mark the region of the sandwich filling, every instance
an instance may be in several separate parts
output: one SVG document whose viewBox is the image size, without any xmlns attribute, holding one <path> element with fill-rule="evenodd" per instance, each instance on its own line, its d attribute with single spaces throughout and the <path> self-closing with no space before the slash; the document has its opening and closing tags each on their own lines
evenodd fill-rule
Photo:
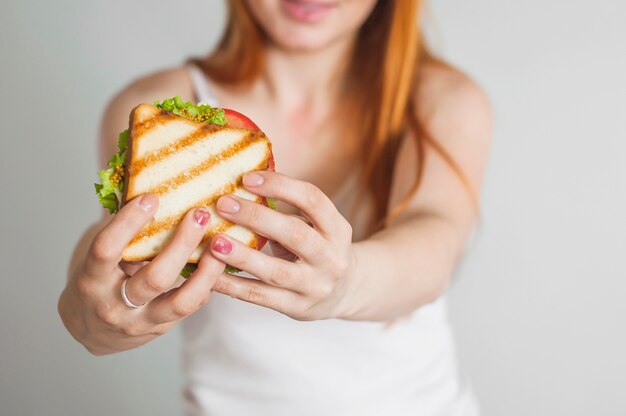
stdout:
<svg viewBox="0 0 626 416">
<path fill-rule="evenodd" d="M 124 163 L 126 156 L 129 131 L 125 130 L 118 135 L 118 152 L 112 156 L 108 163 L 108 168 L 102 170 L 98 173 L 101 180 L 101 184 L 94 184 L 97 195 L 102 206 L 112 214 L 118 211 L 123 191 L 124 167 Z"/>
</svg>

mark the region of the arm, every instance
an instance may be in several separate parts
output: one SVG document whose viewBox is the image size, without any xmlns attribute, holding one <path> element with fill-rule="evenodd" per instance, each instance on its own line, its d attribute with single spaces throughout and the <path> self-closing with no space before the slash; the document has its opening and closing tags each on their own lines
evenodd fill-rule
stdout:
<svg viewBox="0 0 626 416">
<path fill-rule="evenodd" d="M 104 218 L 85 232 L 75 249 L 69 267 L 67 284 L 60 297 L 58 304 L 59 315 L 70 334 L 95 355 L 114 353 L 143 345 L 169 330 L 179 321 L 192 313 L 208 301 L 214 281 L 224 271 L 224 264 L 212 257 L 208 252 L 203 256 L 195 273 L 179 287 L 177 282 L 180 271 L 206 231 L 206 222 L 202 218 L 209 213 L 194 209 L 186 215 L 167 247 L 146 266 L 120 263 L 122 252 L 130 240 L 153 217 L 158 205 L 158 198 L 153 195 L 144 195 L 130 201 L 113 217 Z M 116 134 L 128 126 L 128 114 L 133 106 L 181 90 L 180 69 L 143 79 L 133 84 L 115 98 L 108 107 L 103 120 L 100 145 L 102 163 L 113 152 Z M 131 309 L 123 303 L 120 292 L 121 284 L 127 280 L 126 294 L 136 304 L 150 303 L 140 309 Z"/>
<path fill-rule="evenodd" d="M 466 241 L 477 219 L 476 203 L 459 178 L 437 152 L 427 145 L 425 149 L 425 164 L 421 187 L 404 212 L 383 230 L 364 241 L 354 245 L 357 261 L 355 273 L 360 284 L 346 317 L 352 319 L 389 319 L 409 312 L 438 298 L 447 288 Z M 460 166 L 475 194 L 479 193 L 489 149 L 491 134 L 491 113 L 487 100 L 479 88 L 467 81 L 441 98 L 432 112 L 424 115 L 427 130 Z M 415 172 L 416 152 L 414 141 L 410 139 L 403 143 L 395 168 L 390 207 L 395 206 L 408 192 L 414 178 L 405 172 Z"/>
<path fill-rule="evenodd" d="M 295 262 L 273 259 L 262 253 L 254 252 L 223 235 L 213 240 L 225 242 L 211 245 L 214 256 L 234 266 L 254 274 L 259 280 L 242 279 L 235 276 L 221 276 L 213 289 L 243 300 L 275 309 L 297 319 L 309 320 L 335 317 L 356 320 L 389 320 L 406 314 L 438 298 L 446 289 L 467 237 L 476 220 L 475 202 L 452 169 L 428 146 L 422 186 L 405 211 L 383 230 L 364 241 L 351 244 L 351 228 L 324 194 L 312 185 L 273 173 L 259 172 L 263 182 L 244 176 L 244 183 L 251 192 L 280 199 L 298 208 L 311 221 L 311 227 L 301 221 L 240 200 L 218 202 L 218 209 L 225 218 L 249 227 L 279 242 L 299 258 Z M 442 94 L 435 104 L 419 115 L 429 131 L 461 167 L 475 192 L 479 191 L 490 142 L 491 117 L 488 104 L 481 91 L 466 80 L 446 94 Z M 413 141 L 406 140 L 396 163 L 390 205 L 394 206 L 409 190 L 414 179 L 404 172 L 415 172 L 416 160 Z M 239 207 L 231 211 L 234 202 Z"/>
</svg>

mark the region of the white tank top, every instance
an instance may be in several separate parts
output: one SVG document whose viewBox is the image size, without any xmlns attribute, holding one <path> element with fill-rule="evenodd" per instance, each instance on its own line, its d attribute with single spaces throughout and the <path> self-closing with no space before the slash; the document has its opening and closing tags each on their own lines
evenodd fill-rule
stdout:
<svg viewBox="0 0 626 416">
<path fill-rule="evenodd" d="M 370 415 L 401 416 L 409 415 L 432 416 L 477 416 L 478 408 L 471 392 L 460 380 L 455 359 L 456 353 L 447 319 L 445 295 L 434 303 L 422 307 L 411 315 L 390 325 L 374 322 L 357 322 L 332 319 L 312 322 L 300 322 L 274 311 L 215 293 L 205 307 L 184 321 L 184 371 L 186 379 L 184 398 L 186 416 L 366 416 Z M 214 105 L 218 104 L 203 73 L 197 67 L 190 67 L 189 72 L 198 100 Z"/>
</svg>

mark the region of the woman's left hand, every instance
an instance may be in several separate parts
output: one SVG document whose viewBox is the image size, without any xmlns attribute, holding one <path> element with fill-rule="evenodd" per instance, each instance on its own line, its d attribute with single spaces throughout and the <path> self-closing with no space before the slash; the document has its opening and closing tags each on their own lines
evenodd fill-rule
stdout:
<svg viewBox="0 0 626 416">
<path fill-rule="evenodd" d="M 259 280 L 224 274 L 218 278 L 213 290 L 242 300 L 273 309 L 298 320 L 312 320 L 341 317 L 346 313 L 349 289 L 353 285 L 355 260 L 352 244 L 352 228 L 327 196 L 317 186 L 273 172 L 264 171 L 245 174 L 243 181 L 247 190 L 261 196 L 275 198 L 285 202 L 299 209 L 310 225 L 295 216 L 281 213 L 257 203 L 234 196 L 223 196 L 217 203 L 218 214 L 225 219 L 246 227 L 280 245 L 293 254 L 294 262 L 280 257 L 273 257 L 251 248 L 228 236 L 220 234 L 212 239 L 210 247 L 214 256 L 221 261 L 256 276 Z"/>
</svg>

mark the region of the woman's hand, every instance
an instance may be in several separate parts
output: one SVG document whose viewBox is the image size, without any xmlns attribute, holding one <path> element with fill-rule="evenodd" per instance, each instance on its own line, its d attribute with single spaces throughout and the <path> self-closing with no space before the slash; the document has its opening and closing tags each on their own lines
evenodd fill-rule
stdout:
<svg viewBox="0 0 626 416">
<path fill-rule="evenodd" d="M 310 320 L 340 317 L 344 314 L 355 278 L 354 269 L 355 260 L 352 245 L 352 228 L 326 195 L 312 184 L 296 180 L 274 172 L 253 172 L 244 176 L 243 183 L 247 190 L 261 196 L 276 198 L 299 209 L 310 225 L 295 216 L 286 215 L 261 205 L 233 196 L 221 197 L 217 204 L 218 212 L 223 218 L 246 227 L 276 242 L 293 254 L 294 261 L 289 261 L 288 256 L 272 257 L 253 249 L 223 234 L 214 237 L 210 247 L 214 256 L 222 261 L 256 276 L 259 280 L 227 275 L 220 276 L 212 289 L 227 295 L 276 310 L 298 320 Z"/>
<path fill-rule="evenodd" d="M 142 267 L 136 265 L 122 264 L 129 274 L 125 273 L 119 265 L 123 250 L 135 235 L 153 216 L 158 204 L 157 196 L 147 194 L 133 200 L 123 207 L 93 240 L 85 258 L 72 274 L 59 302 L 59 313 L 69 332 L 93 354 L 100 355 L 130 349 L 144 344 L 169 330 L 182 319 L 191 314 L 208 301 L 214 282 L 224 269 L 224 264 L 211 256 L 208 250 L 203 256 L 197 269 L 190 278 L 177 288 L 173 289 L 188 258 L 201 241 L 209 221 L 209 212 L 201 209 L 191 210 L 184 218 L 169 244 L 153 261 Z M 127 278 L 126 295 L 132 304 L 145 306 L 134 309 L 124 303 L 121 296 L 121 286 Z"/>
</svg>

